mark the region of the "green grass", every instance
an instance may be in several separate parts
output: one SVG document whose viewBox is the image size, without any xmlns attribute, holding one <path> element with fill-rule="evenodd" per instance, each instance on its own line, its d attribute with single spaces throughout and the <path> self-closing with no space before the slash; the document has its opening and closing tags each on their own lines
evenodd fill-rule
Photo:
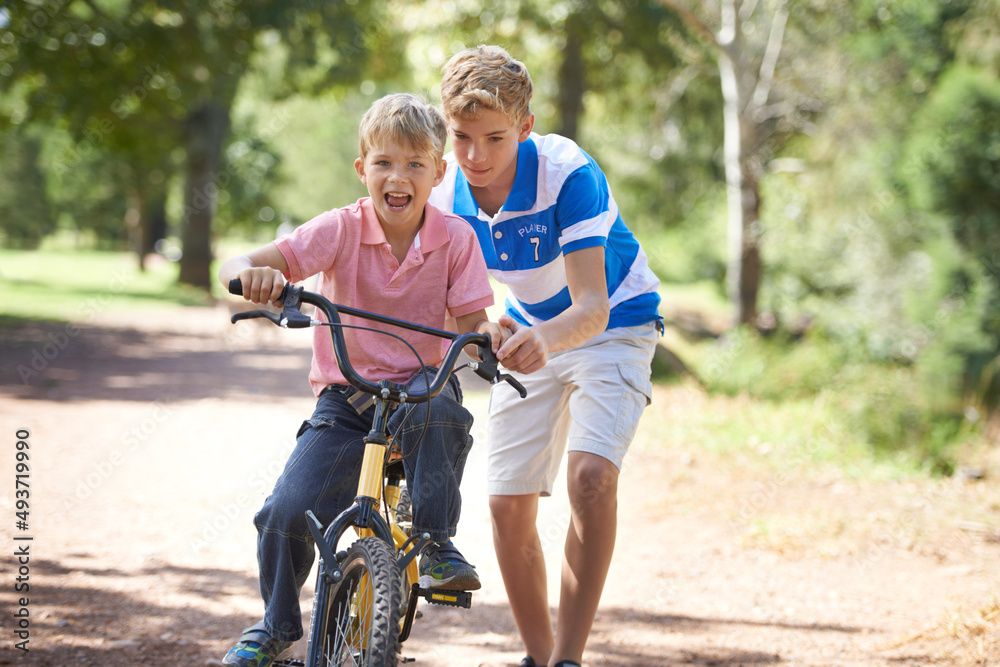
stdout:
<svg viewBox="0 0 1000 667">
<path fill-rule="evenodd" d="M 178 265 L 165 262 L 153 262 L 147 271 L 140 273 L 135 255 L 131 253 L 87 250 L 54 250 L 22 251 L 0 249 L 0 290 L 5 295 L 0 301 L 0 326 L 10 326 L 23 319 L 82 322 L 91 319 L 99 312 L 124 312 L 142 309 L 175 306 L 206 305 L 211 299 L 202 291 L 179 285 L 177 281 Z"/>
</svg>

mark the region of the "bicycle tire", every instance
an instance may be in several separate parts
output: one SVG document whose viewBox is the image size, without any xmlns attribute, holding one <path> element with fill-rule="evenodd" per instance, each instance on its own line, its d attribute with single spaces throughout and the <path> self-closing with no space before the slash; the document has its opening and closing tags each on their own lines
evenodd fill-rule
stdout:
<svg viewBox="0 0 1000 667">
<path fill-rule="evenodd" d="M 310 667 L 394 667 L 398 664 L 399 642 L 399 622 L 402 599 L 399 583 L 400 574 L 393 550 L 383 541 L 375 537 L 366 537 L 355 542 L 346 552 L 340 563 L 343 574 L 341 581 L 329 586 L 321 579 L 316 591 L 310 637 L 310 654 L 316 657 L 310 661 Z"/>
<path fill-rule="evenodd" d="M 408 536 L 412 534 L 412 502 L 409 487 L 404 481 L 400 485 L 400 497 L 394 509 L 394 522 L 401 527 Z"/>
</svg>

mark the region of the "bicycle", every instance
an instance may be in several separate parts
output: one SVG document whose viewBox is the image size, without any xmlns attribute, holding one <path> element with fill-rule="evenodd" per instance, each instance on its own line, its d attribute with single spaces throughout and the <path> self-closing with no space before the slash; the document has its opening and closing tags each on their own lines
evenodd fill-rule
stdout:
<svg viewBox="0 0 1000 667">
<path fill-rule="evenodd" d="M 336 359 L 343 376 L 356 389 L 371 395 L 376 412 L 370 433 L 364 438 L 365 449 L 355 502 L 325 527 L 310 510 L 305 515 L 320 556 L 305 661 L 277 660 L 274 667 L 326 667 L 348 665 L 371 667 L 393 666 L 409 660 L 398 655 L 403 642 L 409 637 L 420 598 L 431 604 L 470 608 L 472 593 L 420 587 L 417 558 L 430 542 L 430 535 L 410 535 L 400 521 L 407 513 L 400 486 L 405 477 L 398 446 L 392 446 L 388 419 L 396 406 L 426 402 L 440 393 L 450 376 L 465 366 L 454 368 L 464 347 L 476 344 L 480 361 L 467 364 L 476 374 L 492 384 L 506 380 L 524 398 L 527 392 L 514 377 L 499 372 L 488 334 L 457 334 L 332 303 L 321 295 L 287 283 L 281 296 L 281 314 L 265 310 L 246 311 L 232 315 L 232 324 L 244 319 L 265 318 L 282 328 L 330 327 Z M 436 374 L 423 391 L 385 380 L 372 382 L 360 376 L 351 365 L 342 328 L 369 328 L 342 324 L 340 313 L 452 341 Z M 341 536 L 353 526 L 359 537 L 347 550 L 336 550 Z M 303 303 L 314 306 L 326 316 L 326 323 L 312 318 L 299 310 Z M 242 284 L 237 278 L 229 283 L 229 292 L 242 296 Z M 384 503 L 385 515 L 379 512 Z"/>
</svg>

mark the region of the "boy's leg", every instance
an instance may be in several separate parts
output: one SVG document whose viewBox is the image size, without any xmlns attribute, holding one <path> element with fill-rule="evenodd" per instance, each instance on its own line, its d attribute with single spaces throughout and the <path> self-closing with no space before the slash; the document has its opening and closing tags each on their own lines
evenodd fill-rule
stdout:
<svg viewBox="0 0 1000 667">
<path fill-rule="evenodd" d="M 557 660 L 572 660 L 580 663 L 599 604 L 611 562 L 615 544 L 617 523 L 617 494 L 619 469 L 608 460 L 590 453 L 571 451 L 568 456 L 568 491 L 571 508 L 571 517 L 566 539 L 561 579 L 561 587 L 555 643 L 550 664 Z"/>
<path fill-rule="evenodd" d="M 608 330 L 580 348 L 569 352 L 560 360 L 571 374 L 575 390 L 570 394 L 569 411 L 572 419 L 568 437 L 567 485 L 571 514 L 564 552 L 555 644 L 549 664 L 562 660 L 580 662 L 598 607 L 612 559 L 617 529 L 617 495 L 619 470 L 637 428 L 639 419 L 651 397 L 650 362 L 658 337 L 655 327 L 651 324 L 640 327 Z"/>
<path fill-rule="evenodd" d="M 304 514 L 310 508 L 323 523 L 329 522 L 352 502 L 357 490 L 357 481 L 363 451 L 362 436 L 370 427 L 372 415 L 360 416 L 339 391 L 330 391 L 319 398 L 314 415 L 303 424 L 299 432 L 296 445 L 275 485 L 274 489 L 255 518 L 258 534 L 258 558 L 261 594 L 265 603 L 264 632 L 279 641 L 295 641 L 303 636 L 299 594 L 314 561 L 314 544 Z"/>
<path fill-rule="evenodd" d="M 527 654 L 535 659 L 538 666 L 546 665 L 553 648 L 553 634 L 547 594 L 547 579 L 545 559 L 536 524 L 539 494 L 526 494 L 509 496 L 493 495 L 490 499 L 495 551 L 511 609 Z"/>
<path fill-rule="evenodd" d="M 414 534 L 427 533 L 433 541 L 422 554 L 419 565 L 421 587 L 454 590 L 478 590 L 482 585 L 475 569 L 449 539 L 456 534 L 462 506 L 460 484 L 472 440 L 470 432 L 474 417 L 461 404 L 462 396 L 458 379 L 452 376 L 441 393 L 430 402 L 405 407 L 394 414 L 389 424 L 394 433 L 402 423 L 399 437 L 412 503 L 413 520 L 412 527 Z M 418 375 L 410 385 L 421 389 L 426 386 L 423 375 Z"/>
<path fill-rule="evenodd" d="M 529 375 L 516 374 L 528 391 L 528 398 L 521 400 L 509 386 L 499 384 L 491 390 L 490 417 L 488 428 L 488 484 L 495 550 L 512 612 L 527 654 L 541 667 L 547 665 L 553 646 L 553 633 L 547 591 L 546 563 L 537 524 L 539 497 L 550 495 L 560 466 L 568 425 L 567 386 L 555 370 L 559 365 L 550 362 L 549 366 Z"/>
<path fill-rule="evenodd" d="M 428 533 L 434 542 L 445 543 L 456 534 L 462 504 L 460 485 L 469 450 L 472 445 L 471 429 L 473 418 L 470 412 L 462 406 L 461 390 L 457 378 L 452 377 L 440 394 L 430 402 L 430 418 L 428 424 L 427 417 L 428 404 L 415 404 L 396 411 L 389 420 L 390 431 L 399 438 L 412 504 L 414 533 Z M 423 378 L 419 375 L 409 386 L 423 388 Z"/>
</svg>

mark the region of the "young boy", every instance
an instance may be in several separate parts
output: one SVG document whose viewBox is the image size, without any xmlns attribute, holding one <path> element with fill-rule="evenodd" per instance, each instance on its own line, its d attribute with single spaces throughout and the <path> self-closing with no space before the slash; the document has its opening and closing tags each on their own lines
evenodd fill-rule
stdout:
<svg viewBox="0 0 1000 667">
<path fill-rule="evenodd" d="M 616 532 L 617 484 L 620 466 L 651 393 L 650 366 L 660 327 L 656 276 L 649 270 L 643 251 L 621 219 L 604 175 L 592 158 L 566 137 L 532 134 L 534 117 L 528 108 L 533 88 L 527 69 L 500 47 L 483 46 L 456 54 L 444 67 L 441 97 L 452 146 L 444 179 L 431 195 L 431 204 L 462 216 L 476 232 L 491 275 L 508 286 L 507 308 L 499 323 L 514 330 L 497 354 L 507 368 L 532 375 L 516 375 L 529 392 L 523 403 L 503 387 L 493 389 L 490 402 L 488 481 L 496 551 L 511 608 L 527 653 L 521 667 L 579 665 L 609 569 Z M 556 632 L 553 636 L 547 599 L 545 565 L 536 525 L 538 497 L 550 495 L 566 444 L 571 521 L 565 546 Z"/>
<path fill-rule="evenodd" d="M 425 204 L 433 186 L 440 182 L 446 169 L 442 156 L 447 137 L 443 119 L 434 108 L 410 94 L 382 97 L 365 115 L 360 126 L 359 155 L 354 167 L 370 195 L 349 206 L 326 212 L 271 244 L 225 262 L 218 275 L 223 284 L 240 277 L 245 298 L 256 303 L 276 303 L 286 279 L 297 282 L 319 273 L 318 291 L 337 304 L 358 307 L 437 328 L 445 328 L 447 315 L 456 318 L 458 332 L 489 332 L 496 351 L 506 331 L 488 320 L 485 309 L 493 303 L 492 289 L 473 233 L 462 220 Z M 363 453 L 362 437 L 371 429 L 374 407 L 358 412 L 349 401 L 354 392 L 339 371 L 327 328 L 315 329 L 310 382 L 318 400 L 314 415 L 301 426 L 294 451 L 256 518 L 261 593 L 266 607 L 263 620 L 247 629 L 222 662 L 229 667 L 266 667 L 304 632 L 298 598 L 314 559 L 314 547 L 303 513 L 310 508 L 325 524 L 353 502 Z M 462 407 L 458 380 L 453 377 L 442 393 L 430 402 L 430 426 L 420 439 L 426 415 L 412 414 L 399 438 L 414 505 L 413 530 L 429 533 L 433 542 L 419 564 L 422 585 L 459 590 L 475 590 L 481 586 L 475 570 L 452 545 L 461 508 L 459 486 L 471 438 L 472 415 Z M 415 357 L 405 346 L 387 336 L 346 329 L 351 364 L 366 378 L 405 382 L 419 370 Z M 441 338 L 411 333 L 408 338 L 427 365 L 435 366 L 444 358 Z M 426 410 L 423 404 L 396 411 L 390 424 L 397 427 L 409 410 Z"/>
</svg>

